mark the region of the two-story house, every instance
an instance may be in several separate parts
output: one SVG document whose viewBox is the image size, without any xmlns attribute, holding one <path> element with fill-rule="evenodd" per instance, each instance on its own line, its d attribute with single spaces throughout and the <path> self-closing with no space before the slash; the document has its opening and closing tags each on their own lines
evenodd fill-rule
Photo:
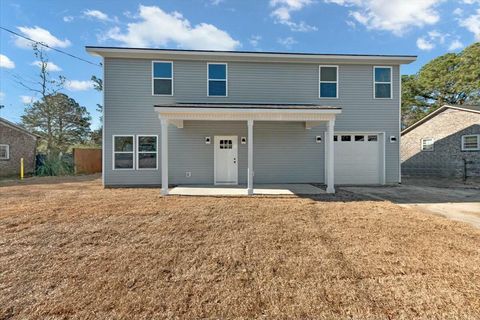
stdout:
<svg viewBox="0 0 480 320">
<path fill-rule="evenodd" d="M 415 62 L 416 56 L 281 53 L 267 52 L 238 52 L 102 47 L 86 47 L 89 53 L 103 57 L 104 72 L 103 179 L 104 186 L 147 185 L 162 185 L 162 194 L 168 194 L 168 184 L 246 184 L 249 195 L 253 193 L 253 183 L 325 183 L 329 192 L 334 193 L 334 184 L 391 184 L 400 182 L 400 65 Z"/>
</svg>

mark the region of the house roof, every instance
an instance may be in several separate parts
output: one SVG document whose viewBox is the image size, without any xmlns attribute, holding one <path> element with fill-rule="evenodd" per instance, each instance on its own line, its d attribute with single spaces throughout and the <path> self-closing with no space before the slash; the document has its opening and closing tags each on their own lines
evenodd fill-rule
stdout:
<svg viewBox="0 0 480 320">
<path fill-rule="evenodd" d="M 0 117 L 0 123 L 6 125 L 6 126 L 31 136 L 35 138 L 35 139 L 40 138 L 40 136 L 36 134 L 30 132 L 24 128 L 9 121 L 5 119 Z"/>
<path fill-rule="evenodd" d="M 197 60 L 209 58 L 210 59 L 225 59 L 241 61 L 246 60 L 264 61 L 293 62 L 317 62 L 340 61 L 347 63 L 371 63 L 380 62 L 394 64 L 407 64 L 416 60 L 417 56 L 411 55 L 390 55 L 368 54 L 336 54 L 281 52 L 234 51 L 200 50 L 167 49 L 149 48 L 116 47 L 86 46 L 86 51 L 94 55 L 105 57 L 132 58 L 143 58 L 148 59 L 163 58 L 190 59 Z"/>
<path fill-rule="evenodd" d="M 480 114 L 480 105 L 444 105 L 433 112 L 429 114 L 415 123 L 405 129 L 401 132 L 401 136 L 407 133 L 426 122 L 448 109 L 452 109 L 460 111 L 478 113 Z"/>
</svg>

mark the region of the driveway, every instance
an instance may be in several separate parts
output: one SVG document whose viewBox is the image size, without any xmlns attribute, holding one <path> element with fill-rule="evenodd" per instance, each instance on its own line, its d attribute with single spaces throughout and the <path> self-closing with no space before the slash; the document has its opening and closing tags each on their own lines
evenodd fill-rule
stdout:
<svg viewBox="0 0 480 320">
<path fill-rule="evenodd" d="M 453 220 L 466 222 L 480 229 L 480 189 L 476 188 L 454 187 L 437 187 L 422 185 L 407 184 L 397 186 L 381 187 L 343 187 L 344 190 L 378 199 L 387 200 L 402 206 L 416 209 L 422 211 L 437 214 Z"/>
</svg>

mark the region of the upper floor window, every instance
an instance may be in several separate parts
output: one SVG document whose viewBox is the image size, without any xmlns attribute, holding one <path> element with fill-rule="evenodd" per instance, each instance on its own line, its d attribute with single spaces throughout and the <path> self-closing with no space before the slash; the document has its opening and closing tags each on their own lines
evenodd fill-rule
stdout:
<svg viewBox="0 0 480 320">
<path fill-rule="evenodd" d="M 379 99 L 392 99 L 392 67 L 386 67 L 374 66 L 374 98 Z"/>
<path fill-rule="evenodd" d="M 338 66 L 319 66 L 319 78 L 320 82 L 319 95 L 320 98 L 338 98 Z"/>
<path fill-rule="evenodd" d="M 173 62 L 157 61 L 152 61 L 152 95 L 173 95 Z"/>
<path fill-rule="evenodd" d="M 226 63 L 208 63 L 208 96 L 227 96 L 228 92 L 227 65 Z"/>
<path fill-rule="evenodd" d="M 462 151 L 479 151 L 480 149 L 480 134 L 476 135 L 466 135 L 462 136 Z"/>
<path fill-rule="evenodd" d="M 432 138 L 423 138 L 425 139 L 421 139 L 421 150 L 424 151 L 434 151 L 434 139 Z"/>
<path fill-rule="evenodd" d="M 5 144 L 0 144 L 0 160 L 9 160 L 9 145 Z"/>
</svg>

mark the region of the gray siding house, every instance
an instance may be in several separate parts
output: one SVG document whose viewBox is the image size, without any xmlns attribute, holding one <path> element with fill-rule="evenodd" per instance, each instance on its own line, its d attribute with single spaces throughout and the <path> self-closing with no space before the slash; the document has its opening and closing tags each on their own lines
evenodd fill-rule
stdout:
<svg viewBox="0 0 480 320">
<path fill-rule="evenodd" d="M 480 106 L 469 106 L 465 105 L 453 106 L 446 105 L 438 109 L 409 127 L 402 131 L 402 141 L 401 145 L 402 157 L 402 171 L 403 175 L 416 176 L 452 177 L 459 178 L 480 177 Z"/>
<path fill-rule="evenodd" d="M 391 184 L 400 182 L 400 65 L 414 62 L 415 56 L 300 54 L 292 53 L 240 52 L 121 48 L 111 47 L 86 47 L 89 53 L 103 57 L 104 69 L 104 146 L 103 181 L 105 186 L 146 185 L 162 185 L 162 194 L 168 194 L 168 184 L 245 184 L 250 195 L 253 191 L 253 183 L 325 183 L 329 192 L 334 192 L 334 184 Z"/>
</svg>

